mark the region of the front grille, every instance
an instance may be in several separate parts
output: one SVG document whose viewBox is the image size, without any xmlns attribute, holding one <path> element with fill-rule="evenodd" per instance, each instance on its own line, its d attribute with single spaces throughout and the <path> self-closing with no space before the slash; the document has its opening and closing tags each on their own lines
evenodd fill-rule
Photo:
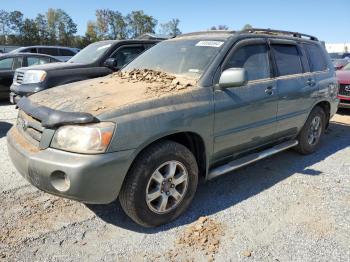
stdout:
<svg viewBox="0 0 350 262">
<path fill-rule="evenodd" d="M 350 104 L 350 100 L 346 100 L 340 99 L 340 103 L 345 104 Z"/>
<path fill-rule="evenodd" d="M 24 72 L 20 71 L 16 71 L 14 79 L 16 83 L 21 84 L 22 84 L 24 75 Z"/>
<path fill-rule="evenodd" d="M 346 96 L 350 97 L 350 85 L 348 85 L 340 84 L 339 87 L 339 95 Z"/>
<path fill-rule="evenodd" d="M 39 146 L 44 129 L 41 124 L 41 122 L 25 113 L 24 111 L 20 110 L 18 115 L 17 122 L 17 127 L 20 132 L 34 145 L 39 147 Z"/>
</svg>

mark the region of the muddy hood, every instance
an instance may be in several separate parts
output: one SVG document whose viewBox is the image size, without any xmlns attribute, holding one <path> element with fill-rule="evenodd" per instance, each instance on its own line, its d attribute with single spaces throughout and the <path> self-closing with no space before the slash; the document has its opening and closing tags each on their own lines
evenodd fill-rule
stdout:
<svg viewBox="0 0 350 262">
<path fill-rule="evenodd" d="M 40 92 L 30 97 L 31 102 L 39 106 L 43 106 L 52 109 L 67 112 L 79 112 L 88 113 L 94 116 L 123 106 L 141 101 L 152 97 L 146 93 L 147 89 L 145 85 L 141 83 L 128 83 L 115 79 L 105 77 L 91 80 L 83 81 L 57 87 Z"/>
</svg>

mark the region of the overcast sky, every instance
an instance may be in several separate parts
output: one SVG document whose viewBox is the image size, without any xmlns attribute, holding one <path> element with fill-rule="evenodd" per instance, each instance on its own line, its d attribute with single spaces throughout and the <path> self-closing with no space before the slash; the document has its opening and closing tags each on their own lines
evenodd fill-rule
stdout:
<svg viewBox="0 0 350 262">
<path fill-rule="evenodd" d="M 7 11 L 20 10 L 26 17 L 34 18 L 37 13 L 44 13 L 49 8 L 62 8 L 69 14 L 78 25 L 78 33 L 84 35 L 87 21 L 95 18 L 95 10 L 99 8 L 107 8 L 120 11 L 124 15 L 133 10 L 143 10 L 158 20 L 158 24 L 166 22 L 172 18 L 177 18 L 181 19 L 180 28 L 183 33 L 207 29 L 214 25 L 224 24 L 233 29 L 240 29 L 244 24 L 249 23 L 256 27 L 290 30 L 314 35 L 327 42 L 336 43 L 350 42 L 350 0 L 314 0 L 290 0 L 286 1 L 280 0 L 245 0 L 241 1 L 227 0 L 203 1 L 195 0 L 175 0 L 171 1 L 161 0 L 129 0 L 125 1 L 109 0 L 44 0 L 0 0 L 0 8 Z"/>
</svg>

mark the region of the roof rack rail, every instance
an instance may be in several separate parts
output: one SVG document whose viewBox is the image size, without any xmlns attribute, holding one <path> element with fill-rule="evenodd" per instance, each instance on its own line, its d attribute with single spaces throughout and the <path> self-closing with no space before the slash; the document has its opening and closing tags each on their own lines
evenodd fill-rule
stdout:
<svg viewBox="0 0 350 262">
<path fill-rule="evenodd" d="M 232 34 L 237 33 L 237 31 L 227 30 L 208 30 L 206 31 L 200 31 L 196 32 L 186 33 L 179 35 L 179 37 L 182 36 L 192 36 L 206 34 Z"/>
<path fill-rule="evenodd" d="M 240 31 L 240 33 L 257 33 L 268 34 L 281 35 L 285 35 L 300 38 L 309 38 L 309 39 L 314 41 L 318 41 L 318 38 L 310 35 L 297 32 L 286 31 L 280 30 L 267 29 L 257 28 L 252 28 L 248 29 Z"/>
</svg>

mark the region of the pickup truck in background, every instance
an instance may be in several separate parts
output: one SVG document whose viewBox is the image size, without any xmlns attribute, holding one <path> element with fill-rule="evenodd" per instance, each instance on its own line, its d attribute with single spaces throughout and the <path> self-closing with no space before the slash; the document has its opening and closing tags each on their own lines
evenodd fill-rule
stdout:
<svg viewBox="0 0 350 262">
<path fill-rule="evenodd" d="M 11 103 L 16 104 L 21 97 L 30 95 L 49 88 L 70 83 L 104 76 L 117 71 L 135 58 L 145 50 L 158 43 L 161 40 L 108 40 L 97 42 L 89 45 L 65 63 L 54 63 L 47 65 L 43 65 L 33 66 L 29 68 L 20 68 L 16 70 L 11 88 L 10 99 Z"/>
</svg>

